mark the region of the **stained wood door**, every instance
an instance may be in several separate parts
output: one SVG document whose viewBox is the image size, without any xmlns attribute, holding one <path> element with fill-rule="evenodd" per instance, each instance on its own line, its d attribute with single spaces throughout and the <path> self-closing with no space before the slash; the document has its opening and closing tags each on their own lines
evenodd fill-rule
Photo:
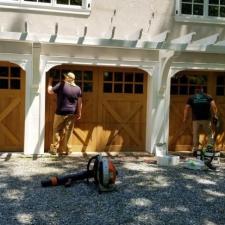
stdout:
<svg viewBox="0 0 225 225">
<path fill-rule="evenodd" d="M 76 83 L 82 87 L 83 95 L 83 102 L 82 119 L 75 122 L 75 127 L 70 142 L 73 151 L 79 151 L 83 152 L 90 151 L 144 151 L 145 147 L 146 113 L 146 88 L 147 78 L 146 74 L 141 71 L 133 69 L 122 69 L 76 66 L 63 65 L 54 69 L 57 71 L 72 71 L 78 75 Z M 55 104 L 55 96 L 49 96 L 48 94 L 46 101 L 46 136 L 45 146 L 48 150 L 51 141 L 53 116 Z M 49 72 L 54 73 L 53 70 Z M 57 72 L 61 74 L 63 72 Z"/>
<path fill-rule="evenodd" d="M 179 151 L 190 151 L 192 148 L 192 124 L 190 115 L 189 118 L 185 126 L 183 123 L 183 118 L 184 106 L 187 100 L 187 96 L 171 96 L 170 106 L 170 110 L 169 123 L 170 124 L 169 129 L 169 150 L 172 151 L 176 150 Z"/>
<path fill-rule="evenodd" d="M 218 108 L 219 124 L 217 131 L 216 146 L 218 150 L 225 150 L 225 72 L 217 72 L 215 75 L 214 85 L 215 89 L 214 91 L 215 93 L 215 100 Z"/>
<path fill-rule="evenodd" d="M 218 106 L 219 123 L 218 129 L 217 131 L 216 146 L 218 150 L 222 150 L 225 151 L 225 119 L 225 97 L 217 96 L 216 98 L 217 108 Z"/>
<path fill-rule="evenodd" d="M 200 71 L 182 71 L 175 76 L 172 80 L 171 85 L 171 95 L 169 125 L 169 150 L 174 151 L 184 151 L 192 149 L 192 124 L 191 115 L 189 115 L 189 119 L 185 126 L 182 122 L 183 118 L 184 107 L 189 96 L 193 94 L 195 86 L 199 85 L 199 80 L 203 83 L 204 89 L 207 93 L 213 97 L 216 102 L 218 109 L 220 117 L 220 123 L 221 125 L 218 131 L 216 141 L 216 149 L 223 150 L 225 142 L 224 130 L 225 100 L 225 73 Z M 202 129 L 200 131 L 199 143 L 203 146 L 207 143 L 207 136 Z"/>
<path fill-rule="evenodd" d="M 0 151 L 23 151 L 24 137 L 24 130 L 25 98 L 24 94 L 25 86 L 25 72 L 21 68 L 14 64 L 7 62 L 1 62 L 0 65 L 0 138 Z"/>
<path fill-rule="evenodd" d="M 132 69 L 128 69 L 102 68 L 100 71 L 100 84 L 103 88 L 103 90 L 99 92 L 98 119 L 101 125 L 98 130 L 98 135 L 99 139 L 97 147 L 98 149 L 106 151 L 144 151 L 145 147 L 146 121 L 146 90 L 147 78 L 146 74 L 138 70 Z"/>
<path fill-rule="evenodd" d="M 64 66 L 58 66 L 51 70 L 47 74 L 47 81 L 49 76 L 53 76 L 55 85 L 58 82 L 63 79 L 64 74 L 70 71 L 74 72 L 76 75 L 76 84 L 80 86 L 82 90 L 82 101 L 83 103 L 82 116 L 81 120 L 75 122 L 75 126 L 70 143 L 73 151 L 79 151 L 83 152 L 88 151 L 94 151 L 96 144 L 96 140 L 97 108 L 97 79 L 96 71 L 92 68 L 80 66 L 62 65 Z M 46 94 L 46 107 L 45 140 L 45 148 L 48 152 L 52 139 L 52 129 L 55 109 L 56 107 L 56 96 L 52 95 Z M 47 93 L 47 86 L 46 91 Z"/>
</svg>

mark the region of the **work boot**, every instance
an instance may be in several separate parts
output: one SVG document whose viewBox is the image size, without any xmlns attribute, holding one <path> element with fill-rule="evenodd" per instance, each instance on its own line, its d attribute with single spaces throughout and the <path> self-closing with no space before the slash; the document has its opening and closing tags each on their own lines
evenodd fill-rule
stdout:
<svg viewBox="0 0 225 225">
<path fill-rule="evenodd" d="M 57 153 L 55 150 L 51 150 L 50 149 L 49 154 L 54 155 L 58 154 Z"/>
<path fill-rule="evenodd" d="M 192 152 L 193 157 L 197 157 L 197 152 L 198 150 L 194 148 L 193 147 Z"/>
</svg>

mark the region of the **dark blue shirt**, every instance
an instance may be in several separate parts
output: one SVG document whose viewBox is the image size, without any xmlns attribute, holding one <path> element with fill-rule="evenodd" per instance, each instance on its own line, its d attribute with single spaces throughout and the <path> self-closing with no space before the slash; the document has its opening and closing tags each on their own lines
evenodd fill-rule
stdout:
<svg viewBox="0 0 225 225">
<path fill-rule="evenodd" d="M 204 93 L 200 92 L 192 96 L 188 99 L 187 104 L 191 106 L 192 110 L 192 120 L 210 120 L 211 118 L 211 101 L 213 100 L 212 97 Z"/>
</svg>

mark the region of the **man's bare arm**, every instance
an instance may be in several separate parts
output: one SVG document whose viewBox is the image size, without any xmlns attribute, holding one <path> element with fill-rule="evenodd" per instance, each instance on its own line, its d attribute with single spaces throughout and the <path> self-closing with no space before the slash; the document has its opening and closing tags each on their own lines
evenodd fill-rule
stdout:
<svg viewBox="0 0 225 225">
<path fill-rule="evenodd" d="M 52 89 L 52 85 L 53 79 L 51 76 L 48 81 L 48 93 L 50 94 L 54 94 L 54 91 Z"/>
<path fill-rule="evenodd" d="M 184 108 L 183 122 L 185 123 L 187 121 L 190 109 L 190 105 L 186 104 Z"/>
<path fill-rule="evenodd" d="M 76 117 L 78 121 L 81 117 L 82 107 L 82 98 L 80 97 L 79 96 L 78 101 L 76 113 Z"/>
<path fill-rule="evenodd" d="M 212 100 L 211 103 L 210 103 L 213 116 L 213 117 L 217 117 L 217 114 L 218 112 L 216 104 L 214 100 Z"/>
</svg>

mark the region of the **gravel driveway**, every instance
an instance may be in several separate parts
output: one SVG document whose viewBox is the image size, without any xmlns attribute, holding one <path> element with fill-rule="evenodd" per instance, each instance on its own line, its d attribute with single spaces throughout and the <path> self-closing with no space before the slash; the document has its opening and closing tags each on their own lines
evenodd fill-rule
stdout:
<svg viewBox="0 0 225 225">
<path fill-rule="evenodd" d="M 185 169 L 181 165 L 173 167 L 158 167 L 150 157 L 146 156 L 117 156 L 112 158 L 119 172 L 117 182 L 117 191 L 109 193 L 98 194 L 94 184 L 87 185 L 84 181 L 79 181 L 69 188 L 62 186 L 42 188 L 40 181 L 53 175 L 68 174 L 85 170 L 88 158 L 75 156 L 61 158 L 46 156 L 38 158 L 27 157 L 20 155 L 0 154 L 0 225 L 23 225 L 27 224 L 40 225 L 131 225 L 176 225 L 225 225 L 225 163 L 220 163 L 220 171 L 196 171 Z"/>
</svg>

